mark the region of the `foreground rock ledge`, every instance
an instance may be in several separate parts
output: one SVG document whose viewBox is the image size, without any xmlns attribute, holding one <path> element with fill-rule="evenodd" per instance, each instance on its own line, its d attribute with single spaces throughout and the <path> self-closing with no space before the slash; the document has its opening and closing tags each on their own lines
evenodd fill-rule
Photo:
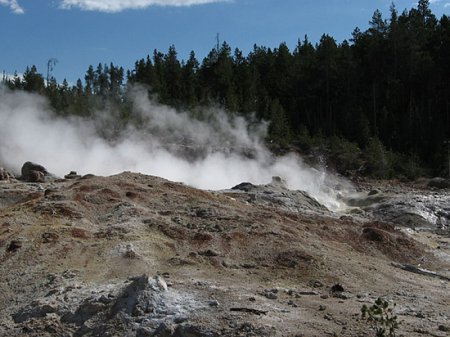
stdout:
<svg viewBox="0 0 450 337">
<path fill-rule="evenodd" d="M 450 313 L 449 282 L 444 279 L 415 273 L 397 266 L 419 266 L 423 269 L 444 274 L 450 270 L 444 258 L 449 240 L 443 236 L 416 234 L 420 243 L 391 224 L 348 216 L 339 218 L 297 194 L 290 194 L 274 187 L 272 199 L 254 197 L 258 190 L 267 191 L 270 186 L 215 192 L 202 191 L 155 177 L 129 173 L 109 177 L 88 177 L 45 182 L 38 186 L 18 181 L 1 184 L 0 201 L 0 335 L 11 336 L 338 336 L 374 336 L 370 326 L 359 318 L 361 306 L 372 303 L 379 295 L 396 304 L 396 311 L 401 322 L 398 335 L 421 336 L 425 333 L 436 336 L 446 336 Z"/>
</svg>

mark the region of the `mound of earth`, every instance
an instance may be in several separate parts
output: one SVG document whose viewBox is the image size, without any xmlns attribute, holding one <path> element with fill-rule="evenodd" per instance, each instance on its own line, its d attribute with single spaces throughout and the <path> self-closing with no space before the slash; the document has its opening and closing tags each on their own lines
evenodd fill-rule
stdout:
<svg viewBox="0 0 450 337">
<path fill-rule="evenodd" d="M 200 190 L 152 176 L 127 172 L 109 177 L 68 175 L 67 179 L 48 179 L 40 183 L 28 183 L 11 179 L 0 182 L 0 335 L 9 336 L 342 336 L 375 336 L 372 325 L 361 318 L 360 309 L 365 304 L 369 306 L 380 296 L 396 305 L 395 310 L 400 322 L 399 335 L 412 336 L 448 336 L 450 305 L 449 260 L 450 238 L 439 234 L 407 231 L 399 228 L 392 222 L 369 214 L 370 203 L 351 215 L 333 214 L 302 191 L 288 191 L 278 179 L 264 186 L 241 184 L 230 190 L 212 192 Z M 371 197 L 381 204 L 386 199 Z"/>
</svg>

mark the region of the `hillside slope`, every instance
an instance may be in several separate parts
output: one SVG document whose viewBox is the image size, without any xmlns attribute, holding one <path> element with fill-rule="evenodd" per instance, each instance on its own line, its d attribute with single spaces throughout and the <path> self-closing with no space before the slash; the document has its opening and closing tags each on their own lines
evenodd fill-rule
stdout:
<svg viewBox="0 0 450 337">
<path fill-rule="evenodd" d="M 449 279 L 422 275 L 400 268 L 409 265 L 448 273 L 450 265 L 437 255 L 437 246 L 450 247 L 448 238 L 429 233 L 414 233 L 416 239 L 388 223 L 345 215 L 332 214 L 302 192 L 289 191 L 275 183 L 263 186 L 242 185 L 239 189 L 216 192 L 203 191 L 155 177 L 125 172 L 111 177 L 85 176 L 81 178 L 53 180 L 38 185 L 14 180 L 0 183 L 0 335 L 7 336 L 375 336 L 371 325 L 361 319 L 360 310 L 363 304 L 371 305 L 379 296 L 396 303 L 395 312 L 399 315 L 400 333 L 406 336 L 446 336 L 450 314 Z"/>
</svg>

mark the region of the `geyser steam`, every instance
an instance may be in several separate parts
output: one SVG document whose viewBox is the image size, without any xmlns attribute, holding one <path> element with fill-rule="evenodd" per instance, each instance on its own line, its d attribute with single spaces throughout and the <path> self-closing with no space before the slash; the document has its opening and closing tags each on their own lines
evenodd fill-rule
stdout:
<svg viewBox="0 0 450 337">
<path fill-rule="evenodd" d="M 109 175 L 126 171 L 130 171 L 159 176 L 203 189 L 226 189 L 244 181 L 260 184 L 270 182 L 272 176 L 278 175 L 285 179 L 289 188 L 303 190 L 331 209 L 336 209 L 340 205 L 330 193 L 330 184 L 335 184 L 329 175 L 304 165 L 299 157 L 293 154 L 275 158 L 264 146 L 262 140 L 265 134 L 265 126 L 252 127 L 241 117 L 230 117 L 220 110 L 203 117 L 207 122 L 191 118 L 188 113 L 178 112 L 169 107 L 158 105 L 149 100 L 145 89 L 135 89 L 132 97 L 133 113 L 138 122 L 116 135 L 113 142 L 99 136 L 99 130 L 104 135 L 109 133 L 111 111 L 97 112 L 95 120 L 78 118 L 58 118 L 51 112 L 45 99 L 39 96 L 22 92 L 12 92 L 0 87 L 0 164 L 17 173 L 24 161 L 33 161 L 45 165 L 49 171 L 61 176 L 72 170 L 85 174 Z"/>
</svg>

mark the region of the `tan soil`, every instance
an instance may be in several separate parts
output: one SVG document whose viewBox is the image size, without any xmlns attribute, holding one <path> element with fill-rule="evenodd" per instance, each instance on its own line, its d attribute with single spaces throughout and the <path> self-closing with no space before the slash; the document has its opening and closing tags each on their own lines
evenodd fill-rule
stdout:
<svg viewBox="0 0 450 337">
<path fill-rule="evenodd" d="M 60 299 L 58 292 L 105 290 L 109 286 L 121 287 L 129 278 L 144 274 L 162 276 L 169 285 L 169 293 L 177 294 L 179 304 L 185 300 L 187 321 L 219 335 L 244 336 L 376 336 L 370 325 L 361 319 L 360 310 L 363 304 L 371 305 L 378 296 L 396 304 L 395 310 L 401 323 L 398 336 L 449 336 L 445 329 L 450 326 L 450 281 L 409 272 L 393 266 L 392 262 L 417 265 L 432 271 L 448 272 L 450 264 L 444 259 L 450 251 L 450 239 L 433 234 L 409 232 L 384 223 L 358 220 L 349 216 L 341 217 L 282 211 L 274 205 L 254 205 L 245 193 L 225 193 L 204 191 L 154 177 L 129 172 L 110 177 L 91 177 L 34 184 L 13 181 L 0 183 L 0 336 L 72 336 L 78 328 L 73 324 L 63 322 L 57 312 L 15 323 L 11 316 L 25 307 L 46 299 Z M 337 298 L 330 287 L 340 283 L 346 291 Z M 254 312 L 232 311 L 232 308 L 256 309 L 266 313 L 257 316 Z M 52 279 L 64 280 L 52 288 Z M 76 300 L 68 297 L 66 306 Z"/>
</svg>

